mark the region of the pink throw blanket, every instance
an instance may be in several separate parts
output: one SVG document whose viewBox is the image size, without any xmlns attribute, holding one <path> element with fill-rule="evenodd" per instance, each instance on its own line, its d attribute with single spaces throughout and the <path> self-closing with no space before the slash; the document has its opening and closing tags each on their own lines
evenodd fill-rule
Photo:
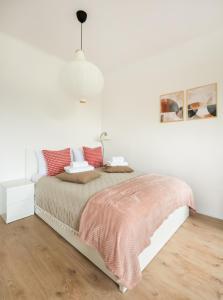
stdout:
<svg viewBox="0 0 223 300">
<path fill-rule="evenodd" d="M 187 205 L 191 208 L 195 209 L 191 188 L 184 182 L 176 178 L 152 174 L 140 176 L 106 189 L 95 194 L 88 202 L 81 217 L 79 232 L 80 239 L 89 245 L 97 249 L 101 255 L 107 267 L 118 279 L 119 283 L 130 289 L 138 283 L 141 278 L 141 273 L 138 258 L 139 254 L 150 244 L 150 239 L 155 231 L 169 215 L 176 209 L 182 206 Z"/>
</svg>

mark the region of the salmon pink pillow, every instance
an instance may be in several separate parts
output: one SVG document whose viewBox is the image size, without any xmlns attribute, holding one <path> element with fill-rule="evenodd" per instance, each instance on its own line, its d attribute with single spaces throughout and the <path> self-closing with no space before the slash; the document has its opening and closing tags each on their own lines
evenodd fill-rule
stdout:
<svg viewBox="0 0 223 300">
<path fill-rule="evenodd" d="M 83 147 L 83 151 L 85 160 L 91 165 L 95 167 L 96 168 L 101 167 L 103 166 L 103 162 L 102 147 L 93 148 Z"/>
<path fill-rule="evenodd" d="M 47 175 L 50 176 L 54 176 L 62 172 L 64 172 L 64 167 L 70 165 L 71 161 L 71 152 L 70 148 L 65 148 L 67 149 L 55 151 L 47 150 L 42 150 L 46 162 L 47 168 Z"/>
</svg>

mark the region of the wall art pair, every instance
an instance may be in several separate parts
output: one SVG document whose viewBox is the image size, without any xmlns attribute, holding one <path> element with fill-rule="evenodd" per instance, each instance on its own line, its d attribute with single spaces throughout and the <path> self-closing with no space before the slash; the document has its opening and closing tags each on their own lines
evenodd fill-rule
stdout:
<svg viewBox="0 0 223 300">
<path fill-rule="evenodd" d="M 214 84 L 210 84 L 186 90 L 186 107 L 184 110 L 184 91 L 175 92 L 163 95 L 160 96 L 160 122 L 163 123 L 179 121 L 184 121 L 184 114 L 186 114 L 186 120 L 205 119 L 211 119 L 217 116 L 217 83 L 212 83 Z"/>
</svg>

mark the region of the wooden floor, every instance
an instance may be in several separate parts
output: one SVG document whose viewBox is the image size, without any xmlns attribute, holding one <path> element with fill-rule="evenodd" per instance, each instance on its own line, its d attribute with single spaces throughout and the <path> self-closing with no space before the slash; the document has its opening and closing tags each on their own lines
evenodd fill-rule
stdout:
<svg viewBox="0 0 223 300">
<path fill-rule="evenodd" d="M 143 279 L 136 288 L 122 295 L 115 284 L 77 251 L 60 237 L 47 225 L 36 216 L 31 217 L 6 225 L 0 220 L 0 300 L 20 299 L 37 300 L 47 299 L 104 300 L 114 299 L 137 300 L 150 299 L 177 300 L 185 299 L 198 300 L 208 300 L 223 299 L 223 221 L 213 219 L 199 215 L 189 218 L 150 264 L 143 273 Z"/>
</svg>

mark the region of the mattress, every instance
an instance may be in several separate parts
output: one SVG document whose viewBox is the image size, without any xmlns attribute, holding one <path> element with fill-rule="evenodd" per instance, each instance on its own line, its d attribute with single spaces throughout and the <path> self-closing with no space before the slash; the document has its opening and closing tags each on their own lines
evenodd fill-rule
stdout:
<svg viewBox="0 0 223 300">
<path fill-rule="evenodd" d="M 62 181 L 57 178 L 53 176 L 44 176 L 36 183 L 35 188 L 35 205 L 39 207 L 49 213 L 63 223 L 78 231 L 80 218 L 86 204 L 91 197 L 96 193 L 104 189 L 115 185 L 143 174 L 139 172 L 125 173 L 105 173 L 100 169 L 96 170 L 101 173 L 101 177 L 98 178 L 86 184 L 79 184 L 67 182 Z"/>
</svg>

